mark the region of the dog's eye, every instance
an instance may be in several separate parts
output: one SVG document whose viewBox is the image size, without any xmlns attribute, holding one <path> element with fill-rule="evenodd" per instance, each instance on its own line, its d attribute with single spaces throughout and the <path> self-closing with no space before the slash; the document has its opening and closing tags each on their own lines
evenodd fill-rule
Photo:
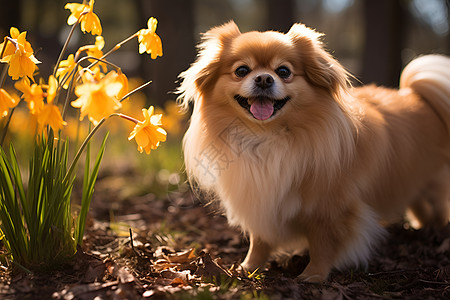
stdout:
<svg viewBox="0 0 450 300">
<path fill-rule="evenodd" d="M 280 78 L 285 79 L 289 78 L 291 74 L 291 73 L 290 69 L 285 66 L 281 66 L 275 70 L 275 72 Z"/>
<path fill-rule="evenodd" d="M 234 72 L 236 76 L 242 78 L 246 76 L 246 75 L 250 73 L 250 68 L 248 66 L 242 65 L 244 66 L 240 66 L 234 71 L 236 72 Z"/>
</svg>

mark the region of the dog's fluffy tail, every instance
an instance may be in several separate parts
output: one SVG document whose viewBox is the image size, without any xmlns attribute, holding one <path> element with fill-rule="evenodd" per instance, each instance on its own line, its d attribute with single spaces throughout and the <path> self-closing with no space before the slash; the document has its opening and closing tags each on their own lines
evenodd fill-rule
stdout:
<svg viewBox="0 0 450 300">
<path fill-rule="evenodd" d="M 444 122 L 450 135 L 450 58 L 442 55 L 426 55 L 415 59 L 406 66 L 402 73 L 400 80 L 400 88 L 411 88 L 428 102 Z"/>
</svg>

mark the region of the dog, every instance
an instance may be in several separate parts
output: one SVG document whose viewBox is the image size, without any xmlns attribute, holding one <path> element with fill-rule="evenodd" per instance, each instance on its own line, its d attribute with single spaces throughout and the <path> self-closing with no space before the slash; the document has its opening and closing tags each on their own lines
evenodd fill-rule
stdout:
<svg viewBox="0 0 450 300">
<path fill-rule="evenodd" d="M 332 269 L 367 264 L 370 254 L 386 233 L 383 225 L 401 220 L 408 209 L 422 225 L 435 228 L 445 227 L 449 220 L 450 172 L 449 165 L 450 141 L 450 58 L 439 55 L 427 55 L 415 59 L 402 71 L 399 90 L 374 86 L 351 87 L 352 76 L 324 48 L 321 34 L 301 24 L 294 24 L 287 33 L 271 31 L 242 33 L 233 21 L 206 31 L 200 44 L 197 60 L 180 75 L 179 104 L 186 109 L 193 103 L 191 120 L 183 141 L 185 164 L 189 180 L 202 190 L 217 196 L 230 224 L 241 228 L 250 240 L 249 252 L 240 266 L 249 271 L 262 267 L 272 254 L 308 249 L 310 261 L 298 278 L 310 282 L 325 281 Z"/>
</svg>

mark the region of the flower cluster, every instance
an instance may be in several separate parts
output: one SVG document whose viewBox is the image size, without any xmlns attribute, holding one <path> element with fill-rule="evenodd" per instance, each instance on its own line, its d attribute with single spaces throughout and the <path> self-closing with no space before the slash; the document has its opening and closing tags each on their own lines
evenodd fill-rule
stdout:
<svg viewBox="0 0 450 300">
<path fill-rule="evenodd" d="M 48 80 L 48 85 L 42 84 L 39 85 L 35 83 L 31 84 L 29 79 L 25 77 L 21 80 L 16 82 L 15 85 L 16 89 L 22 92 L 22 98 L 27 102 L 30 113 L 36 117 L 38 124 L 38 132 L 42 132 L 45 126 L 49 125 L 55 133 L 56 132 L 61 129 L 67 124 L 62 117 L 59 109 L 53 102 L 55 98 L 57 89 L 57 80 L 51 75 Z M 44 102 L 44 98 L 46 98 L 46 103 Z"/>
<path fill-rule="evenodd" d="M 70 102 L 71 106 L 80 110 L 80 122 L 86 115 L 91 123 L 95 126 L 101 125 L 102 121 L 113 116 L 119 116 L 136 124 L 129 137 L 136 140 L 140 152 L 150 153 L 150 149 L 156 149 L 161 141 L 166 141 L 166 131 L 160 127 L 162 115 L 153 115 L 154 108 L 144 109 L 144 120 L 140 121 L 132 117 L 118 113 L 123 101 L 133 93 L 128 91 L 128 78 L 119 67 L 109 62 L 107 58 L 111 53 L 117 50 L 125 43 L 137 37 L 139 45 L 139 53 L 148 53 L 152 59 L 162 56 L 162 45 L 160 37 L 156 34 L 157 20 L 152 17 L 148 20 L 148 28 L 139 30 L 105 54 L 103 50 L 105 44 L 100 19 L 94 11 L 94 0 L 81 3 L 66 3 L 65 8 L 71 11 L 67 21 L 68 25 L 72 25 L 72 30 L 60 55 L 53 73 L 47 80 L 42 79 L 35 81 L 35 72 L 40 61 L 36 59 L 32 46 L 26 39 L 26 32 L 20 32 L 17 28 L 11 27 L 10 36 L 5 37 L 0 46 L 0 61 L 8 70 L 8 74 L 15 82 L 14 87 L 21 93 L 21 97 L 27 104 L 30 113 L 37 122 L 38 135 L 50 128 L 55 132 L 62 130 L 67 124 L 64 120 L 65 110 L 69 100 L 69 95 L 74 93 L 77 98 Z M 82 32 L 96 36 L 94 45 L 81 46 L 75 54 L 70 54 L 64 59 L 65 50 L 74 30 L 79 24 Z M 21 101 L 0 86 L 0 118 L 11 118 L 13 110 Z M 65 92 L 65 102 L 58 106 L 58 98 Z M 8 130 L 6 124 L 4 131 Z M 0 78 L 2 84 L 4 78 Z"/>
</svg>

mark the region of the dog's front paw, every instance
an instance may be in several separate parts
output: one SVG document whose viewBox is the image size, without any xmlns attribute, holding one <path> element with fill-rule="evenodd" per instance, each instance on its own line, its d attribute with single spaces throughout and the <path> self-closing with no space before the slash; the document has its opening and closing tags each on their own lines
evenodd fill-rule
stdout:
<svg viewBox="0 0 450 300">
<path fill-rule="evenodd" d="M 252 264 L 248 262 L 244 261 L 241 265 L 240 263 L 240 269 L 241 267 L 242 271 L 246 272 L 246 273 L 255 271 L 260 266 L 253 264 Z"/>
<path fill-rule="evenodd" d="M 297 278 L 302 281 L 306 282 L 315 283 L 320 283 L 326 281 L 327 279 L 330 268 L 329 268 L 322 266 L 318 266 L 310 263 L 305 269 Z"/>
<path fill-rule="evenodd" d="M 325 281 L 326 281 L 326 277 L 322 276 L 324 275 L 316 274 L 307 274 L 303 273 L 296 277 L 300 280 L 300 281 L 312 283 L 321 283 Z"/>
<path fill-rule="evenodd" d="M 232 273 L 237 276 L 243 277 L 247 277 L 249 273 L 249 271 L 241 264 L 237 264 L 239 265 L 234 265 L 232 269 Z"/>
<path fill-rule="evenodd" d="M 241 264 L 234 268 L 232 273 L 237 276 L 244 278 L 258 278 L 262 271 L 260 268 L 247 268 L 242 264 Z"/>
</svg>

